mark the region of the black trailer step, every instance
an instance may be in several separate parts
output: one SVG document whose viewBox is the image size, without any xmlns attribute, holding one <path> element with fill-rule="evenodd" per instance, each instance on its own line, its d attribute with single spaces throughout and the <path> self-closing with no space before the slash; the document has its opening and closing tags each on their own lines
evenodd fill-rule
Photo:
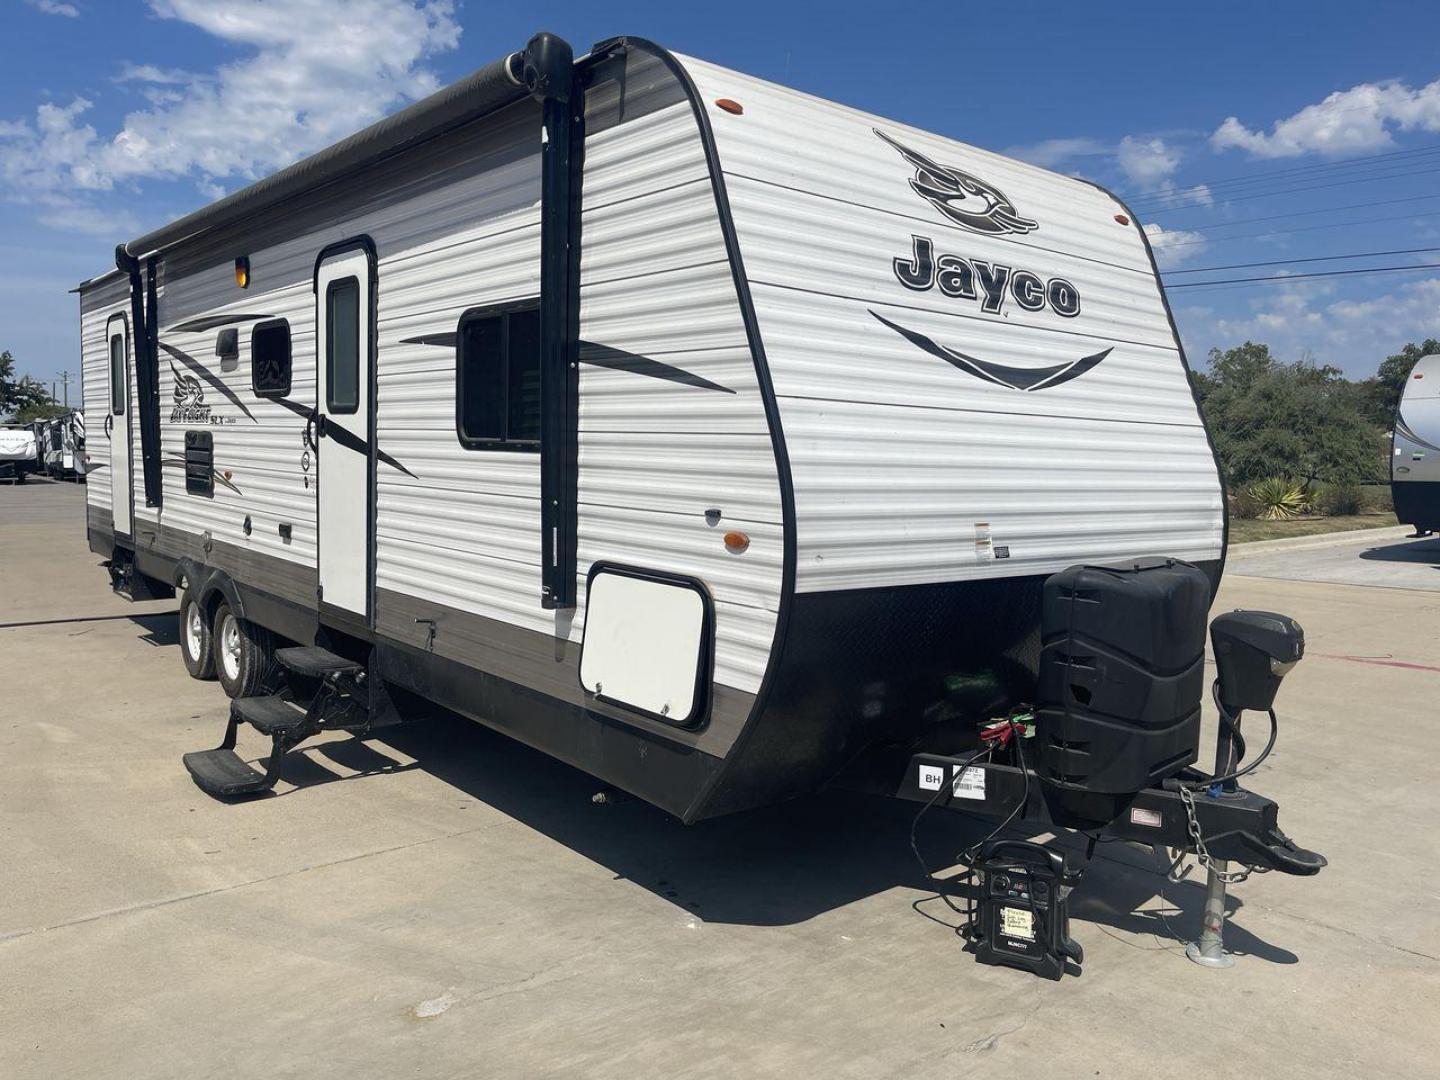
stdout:
<svg viewBox="0 0 1440 1080">
<path fill-rule="evenodd" d="M 213 796 L 230 797 L 261 792 L 272 788 L 278 776 L 278 761 L 276 755 L 271 758 L 272 768 L 263 773 L 254 769 L 232 750 L 223 748 L 183 754 L 183 763 L 198 786 Z"/>
<path fill-rule="evenodd" d="M 232 714 L 242 722 L 248 723 L 264 735 L 280 734 L 293 738 L 300 736 L 310 722 L 306 710 L 279 696 L 272 695 L 234 699 L 231 704 Z"/>
<path fill-rule="evenodd" d="M 275 655 L 278 662 L 287 669 L 303 676 L 318 678 L 346 674 L 356 674 L 364 671 L 364 664 L 347 659 L 318 646 L 300 646 L 275 650 Z"/>
</svg>

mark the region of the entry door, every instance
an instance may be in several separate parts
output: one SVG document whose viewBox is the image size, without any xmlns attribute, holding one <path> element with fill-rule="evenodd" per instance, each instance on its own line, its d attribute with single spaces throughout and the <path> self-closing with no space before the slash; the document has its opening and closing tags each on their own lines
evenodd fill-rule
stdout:
<svg viewBox="0 0 1440 1080">
<path fill-rule="evenodd" d="M 130 343 L 127 324 L 123 316 L 114 316 L 107 322 L 108 376 L 109 403 L 105 426 L 109 439 L 111 495 L 113 528 L 116 535 L 129 538 L 133 531 L 133 500 L 129 376 Z"/>
<path fill-rule="evenodd" d="M 370 586 L 369 550 L 372 531 L 370 495 L 372 459 L 370 444 L 372 366 L 374 362 L 373 265 L 365 247 L 357 246 L 322 257 L 317 273 L 317 389 L 318 527 L 320 601 L 368 622 Z"/>
</svg>

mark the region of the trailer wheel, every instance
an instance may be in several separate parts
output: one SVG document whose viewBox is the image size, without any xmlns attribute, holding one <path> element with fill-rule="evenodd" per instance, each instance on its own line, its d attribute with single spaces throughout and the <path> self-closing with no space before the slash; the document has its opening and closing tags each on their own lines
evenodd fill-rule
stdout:
<svg viewBox="0 0 1440 1080">
<path fill-rule="evenodd" d="M 216 674 L 227 695 L 232 698 L 256 696 L 261 693 L 275 663 L 273 637 L 268 630 L 234 615 L 228 603 L 222 601 L 216 612 L 213 623 L 213 646 Z"/>
<path fill-rule="evenodd" d="M 192 678 L 203 680 L 214 679 L 216 668 L 210 621 L 201 602 L 191 589 L 186 588 L 182 594 L 179 616 L 179 636 L 183 660 L 187 671 Z"/>
</svg>

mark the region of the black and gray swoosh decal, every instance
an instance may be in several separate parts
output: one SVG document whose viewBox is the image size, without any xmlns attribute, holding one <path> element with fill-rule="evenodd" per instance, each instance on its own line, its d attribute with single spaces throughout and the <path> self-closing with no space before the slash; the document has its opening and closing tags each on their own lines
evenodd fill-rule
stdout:
<svg viewBox="0 0 1440 1080">
<path fill-rule="evenodd" d="M 369 454 L 369 443 L 345 429 L 335 424 L 327 424 L 325 428 L 326 437 L 332 438 L 338 444 L 343 447 L 365 455 Z M 287 398 L 271 398 L 273 402 L 306 419 L 318 415 L 315 409 Z M 412 472 L 391 455 L 381 449 L 377 454 L 377 459 L 412 478 L 416 478 Z"/>
<path fill-rule="evenodd" d="M 1037 368 L 1020 368 L 979 359 L 938 344 L 927 336 L 898 325 L 871 309 L 870 315 L 921 349 L 984 381 L 1015 390 L 1032 391 L 1054 387 L 1079 377 L 1094 368 L 1113 351 L 1113 346 L 1071 362 Z"/>
<path fill-rule="evenodd" d="M 1401 414 L 1397 414 L 1395 425 L 1395 431 L 1406 439 L 1430 450 L 1440 451 L 1440 447 L 1416 434 Z"/>
<path fill-rule="evenodd" d="M 612 347 L 581 340 L 579 344 L 579 358 L 581 362 L 616 370 L 620 370 L 703 389 L 732 394 L 737 392 L 686 370 L 648 357 Z"/>
<path fill-rule="evenodd" d="M 702 389 L 732 394 L 736 391 L 681 368 L 655 359 L 616 348 L 581 340 L 579 344 L 579 358 L 582 363 L 619 370 Z M 456 348 L 458 335 L 454 333 L 438 333 L 403 339 L 401 344 L 422 344 L 450 348 Z"/>
<path fill-rule="evenodd" d="M 340 446 L 364 455 L 369 455 L 370 447 L 368 441 L 333 422 L 326 422 L 324 429 L 324 438 L 332 440 Z M 385 451 L 377 449 L 376 454 L 378 460 L 413 478 L 417 478 L 413 473 Z"/>
<path fill-rule="evenodd" d="M 194 319 L 173 327 L 167 328 L 166 332 L 198 332 L 239 323 L 271 319 L 276 316 L 264 313 L 239 313 L 235 314 L 208 316 Z"/>
<path fill-rule="evenodd" d="M 233 391 L 199 361 L 181 350 L 161 341 L 158 346 L 171 357 L 180 361 L 208 385 L 216 390 L 253 422 L 259 423 L 251 412 Z"/>
<path fill-rule="evenodd" d="M 399 344 L 418 344 L 452 348 L 456 347 L 458 339 L 458 334 L 453 332 L 417 336 L 401 340 Z"/>
</svg>

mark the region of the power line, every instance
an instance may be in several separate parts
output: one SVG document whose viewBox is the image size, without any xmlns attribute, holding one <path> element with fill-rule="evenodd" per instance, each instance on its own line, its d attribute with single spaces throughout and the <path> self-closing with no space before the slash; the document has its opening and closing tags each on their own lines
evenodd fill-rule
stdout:
<svg viewBox="0 0 1440 1080">
<path fill-rule="evenodd" d="M 1433 194 L 1372 201 L 1270 215 L 1237 219 L 1219 222 L 1209 225 L 1201 222 L 1170 224 L 1164 228 L 1179 230 L 1190 230 L 1198 227 L 1202 229 L 1216 229 L 1245 224 L 1250 224 L 1293 217 L 1308 216 L 1325 213 L 1335 213 L 1351 209 L 1360 209 L 1436 199 L 1440 197 L 1440 193 Z"/>
<path fill-rule="evenodd" d="M 1189 288 L 1219 285 L 1229 285 L 1279 281 L 1294 281 L 1313 278 L 1432 269 L 1440 269 L 1440 263 L 1317 272 L 1303 274 L 1283 275 L 1230 279 L 1202 282 L 1181 283 L 1166 286 L 1167 289 Z"/>
<path fill-rule="evenodd" d="M 1436 172 L 1440 165 L 1430 165 L 1425 168 L 1362 176 L 1320 184 L 1283 188 L 1273 190 L 1224 196 L 1224 201 L 1230 203 L 1326 189 L 1362 183 L 1372 183 Z M 1176 206 L 1168 209 L 1177 210 L 1187 208 L 1186 206 Z M 1152 208 L 1152 212 L 1165 212 L 1164 208 L 1156 211 Z"/>
<path fill-rule="evenodd" d="M 1133 200 L 1132 207 L 1162 203 L 1175 199 L 1192 200 L 1203 192 L 1264 183 L 1282 176 L 1310 175 L 1337 170 L 1352 168 L 1394 159 L 1421 156 L 1440 151 L 1440 143 L 1426 146 L 1348 159 L 1344 161 L 1309 165 L 1201 181 L 1187 187 L 1142 195 Z"/>
<path fill-rule="evenodd" d="M 1194 274 L 1235 269 L 1331 261 L 1422 253 L 1440 252 L 1440 247 L 1427 247 L 1423 248 L 1367 252 L 1292 259 L 1264 261 L 1168 271 L 1163 276 L 1172 276 L 1180 274 Z"/>
<path fill-rule="evenodd" d="M 1321 230 L 1400 220 L 1411 220 L 1440 214 L 1440 211 L 1424 211 L 1417 213 L 1395 215 L 1351 221 L 1273 230 L 1209 238 L 1202 236 L 1198 239 L 1179 241 L 1164 244 L 1162 250 L 1213 242 L 1220 243 L 1238 240 L 1291 234 L 1300 232 Z"/>
</svg>

